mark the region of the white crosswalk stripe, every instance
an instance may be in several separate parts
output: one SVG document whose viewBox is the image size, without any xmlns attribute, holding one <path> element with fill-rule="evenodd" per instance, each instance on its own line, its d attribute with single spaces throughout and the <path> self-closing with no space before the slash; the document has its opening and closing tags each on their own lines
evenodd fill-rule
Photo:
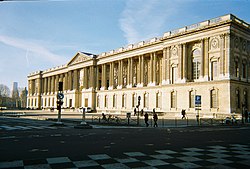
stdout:
<svg viewBox="0 0 250 169">
<path fill-rule="evenodd" d="M 20 125 L 16 126 L 11 126 L 5 125 L 1 125 L 0 128 L 0 130 L 5 130 L 9 131 L 16 130 L 29 130 L 36 129 L 40 130 L 47 129 L 57 129 L 57 127 L 51 126 L 18 126 Z M 65 129 L 69 128 L 73 128 L 69 126 L 65 126 L 67 127 L 60 127 Z"/>
</svg>

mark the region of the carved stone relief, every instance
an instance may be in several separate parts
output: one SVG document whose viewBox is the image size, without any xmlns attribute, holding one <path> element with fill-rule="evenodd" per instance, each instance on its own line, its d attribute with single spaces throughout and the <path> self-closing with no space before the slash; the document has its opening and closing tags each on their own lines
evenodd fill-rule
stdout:
<svg viewBox="0 0 250 169">
<path fill-rule="evenodd" d="M 219 48 L 219 39 L 217 37 L 213 37 L 210 41 L 210 50 L 215 50 Z"/>
<path fill-rule="evenodd" d="M 174 57 L 178 56 L 178 48 L 177 47 L 173 47 L 171 53 L 172 53 L 172 57 Z"/>
</svg>

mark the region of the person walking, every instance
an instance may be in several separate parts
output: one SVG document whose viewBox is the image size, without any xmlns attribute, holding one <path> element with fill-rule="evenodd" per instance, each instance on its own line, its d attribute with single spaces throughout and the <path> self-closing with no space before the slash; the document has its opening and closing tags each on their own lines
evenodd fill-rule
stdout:
<svg viewBox="0 0 250 169">
<path fill-rule="evenodd" d="M 182 119 L 186 119 L 186 114 L 185 109 L 182 109 L 181 113 L 182 115 Z"/>
<path fill-rule="evenodd" d="M 154 123 L 154 127 L 158 127 L 157 121 L 158 119 L 158 117 L 155 111 L 155 109 L 153 109 L 153 115 Z"/>
<path fill-rule="evenodd" d="M 136 112 L 137 114 L 136 109 L 136 108 L 134 108 L 134 116 L 136 116 Z"/>
<path fill-rule="evenodd" d="M 147 128 L 149 126 L 148 121 L 148 113 L 147 112 L 144 114 L 144 118 L 146 126 Z"/>
</svg>

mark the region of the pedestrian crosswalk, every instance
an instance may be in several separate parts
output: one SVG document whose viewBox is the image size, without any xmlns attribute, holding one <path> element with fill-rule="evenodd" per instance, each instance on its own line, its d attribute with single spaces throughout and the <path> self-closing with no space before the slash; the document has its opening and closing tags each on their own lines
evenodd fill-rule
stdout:
<svg viewBox="0 0 250 169">
<path fill-rule="evenodd" d="M 58 129 L 58 127 L 54 126 L 45 126 L 47 125 L 39 126 L 32 126 L 34 125 L 22 126 L 18 125 L 14 126 L 4 125 L 0 125 L 0 130 L 5 130 L 9 131 L 18 130 L 31 130 L 36 129 L 40 130 L 47 129 Z M 59 127 L 62 128 L 74 128 L 71 126 L 62 126 L 64 127 Z"/>
</svg>

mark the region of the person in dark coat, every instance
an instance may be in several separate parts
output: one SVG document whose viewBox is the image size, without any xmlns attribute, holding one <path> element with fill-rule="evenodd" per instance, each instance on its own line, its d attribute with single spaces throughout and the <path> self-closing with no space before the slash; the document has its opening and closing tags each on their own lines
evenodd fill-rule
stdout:
<svg viewBox="0 0 250 169">
<path fill-rule="evenodd" d="M 148 113 L 147 112 L 144 114 L 144 118 L 146 126 L 147 128 L 149 126 L 148 121 Z"/>
<path fill-rule="evenodd" d="M 158 117 L 155 111 L 155 109 L 153 109 L 153 115 L 154 123 L 154 127 L 158 127 L 157 121 L 158 119 Z"/>
<path fill-rule="evenodd" d="M 181 113 L 182 115 L 182 119 L 185 119 L 186 118 L 186 114 L 185 109 L 182 109 Z"/>
<path fill-rule="evenodd" d="M 136 109 L 136 108 L 134 108 L 134 116 L 136 116 L 136 112 L 137 114 Z"/>
</svg>

